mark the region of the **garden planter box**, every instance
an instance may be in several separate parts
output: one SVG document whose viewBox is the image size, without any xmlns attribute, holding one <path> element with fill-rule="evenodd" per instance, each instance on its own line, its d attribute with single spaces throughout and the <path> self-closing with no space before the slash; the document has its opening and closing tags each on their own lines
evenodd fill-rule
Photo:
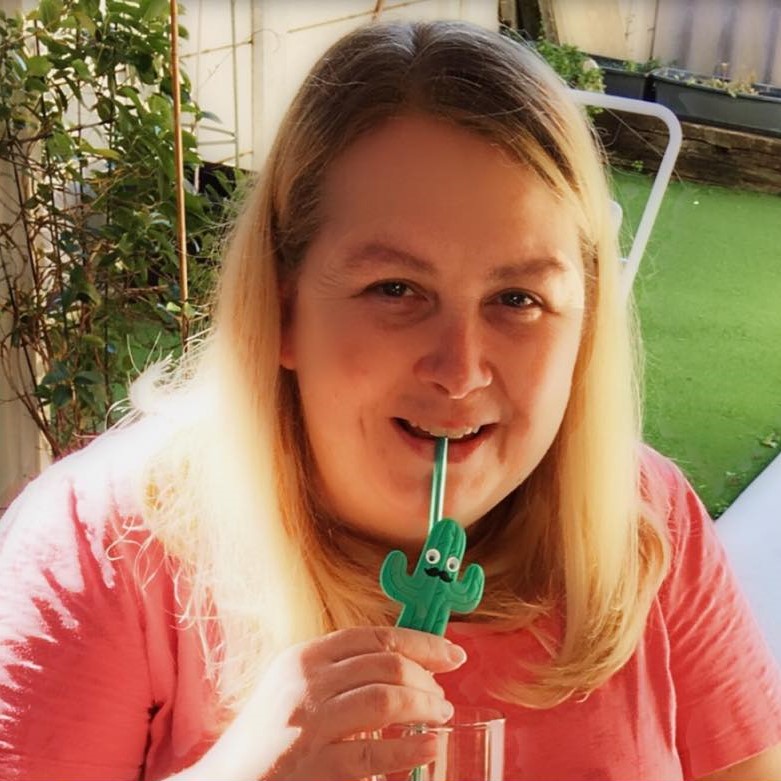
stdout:
<svg viewBox="0 0 781 781">
<path fill-rule="evenodd" d="M 651 81 L 648 73 L 641 71 L 628 69 L 626 61 L 600 56 L 591 56 L 602 70 L 606 94 L 636 99 L 650 99 L 651 93 Z"/>
<path fill-rule="evenodd" d="M 733 96 L 726 91 L 697 82 L 708 78 L 673 68 L 663 68 L 651 72 L 652 89 L 655 100 L 671 109 L 679 118 L 695 122 L 781 137 L 781 88 L 763 84 L 753 84 L 757 94 L 739 93 Z"/>
</svg>

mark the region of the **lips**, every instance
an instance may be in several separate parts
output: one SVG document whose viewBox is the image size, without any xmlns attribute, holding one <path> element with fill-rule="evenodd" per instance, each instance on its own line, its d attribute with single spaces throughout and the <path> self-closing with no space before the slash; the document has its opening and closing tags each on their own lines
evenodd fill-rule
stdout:
<svg viewBox="0 0 781 781">
<path fill-rule="evenodd" d="M 447 437 L 451 443 L 467 441 L 478 436 L 485 426 L 482 424 L 470 424 L 458 426 L 424 426 L 418 423 L 402 418 L 394 418 L 394 421 L 412 435 L 424 439 L 435 439 L 443 437 Z"/>
<path fill-rule="evenodd" d="M 459 438 L 448 437 L 448 463 L 453 464 L 460 463 L 468 458 L 489 439 L 497 428 L 497 423 L 487 423 L 476 426 L 450 426 L 434 429 L 435 431 L 444 430 L 456 433 L 468 428 L 472 433 L 464 434 Z M 393 418 L 391 421 L 395 430 L 410 449 L 428 461 L 433 460 L 435 444 L 437 437 L 430 429 L 420 427 L 403 418 Z"/>
</svg>

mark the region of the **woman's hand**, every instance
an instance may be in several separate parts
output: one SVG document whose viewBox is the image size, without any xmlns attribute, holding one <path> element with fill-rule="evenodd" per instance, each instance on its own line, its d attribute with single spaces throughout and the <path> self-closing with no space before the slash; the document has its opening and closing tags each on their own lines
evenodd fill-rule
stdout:
<svg viewBox="0 0 781 781">
<path fill-rule="evenodd" d="M 462 649 L 443 638 L 413 630 L 387 627 L 366 627 L 338 631 L 286 650 L 274 660 L 238 717 L 196 767 L 200 779 L 337 779 L 343 781 L 405 770 L 430 762 L 436 754 L 435 736 L 424 734 L 385 740 L 369 739 L 360 735 L 397 723 L 443 723 L 452 715 L 452 708 L 430 673 L 447 672 L 460 666 L 466 657 Z"/>
</svg>

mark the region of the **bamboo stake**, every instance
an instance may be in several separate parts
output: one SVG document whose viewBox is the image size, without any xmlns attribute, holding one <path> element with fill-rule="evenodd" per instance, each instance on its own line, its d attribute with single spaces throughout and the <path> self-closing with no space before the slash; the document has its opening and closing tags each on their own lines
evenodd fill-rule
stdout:
<svg viewBox="0 0 781 781">
<path fill-rule="evenodd" d="M 182 348 L 186 351 L 189 326 L 186 310 L 189 294 L 186 238 L 186 222 L 183 159 L 181 116 L 181 106 L 178 45 L 178 15 L 177 0 L 170 0 L 171 75 L 173 102 L 174 155 L 177 223 L 177 238 L 179 262 L 180 296 L 180 304 L 181 308 L 180 319 Z"/>
</svg>

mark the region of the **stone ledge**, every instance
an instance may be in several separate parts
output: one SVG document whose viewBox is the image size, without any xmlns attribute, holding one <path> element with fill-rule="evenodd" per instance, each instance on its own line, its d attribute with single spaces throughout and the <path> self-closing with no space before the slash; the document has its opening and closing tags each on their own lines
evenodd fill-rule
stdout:
<svg viewBox="0 0 781 781">
<path fill-rule="evenodd" d="M 781 138 L 760 135 L 682 121 L 683 141 L 674 174 L 681 179 L 781 195 Z M 656 118 L 603 110 L 596 118 L 595 123 L 611 164 L 624 168 L 635 168 L 641 161 L 644 171 L 654 172 L 658 169 L 667 141 L 667 130 L 664 124 Z"/>
</svg>

